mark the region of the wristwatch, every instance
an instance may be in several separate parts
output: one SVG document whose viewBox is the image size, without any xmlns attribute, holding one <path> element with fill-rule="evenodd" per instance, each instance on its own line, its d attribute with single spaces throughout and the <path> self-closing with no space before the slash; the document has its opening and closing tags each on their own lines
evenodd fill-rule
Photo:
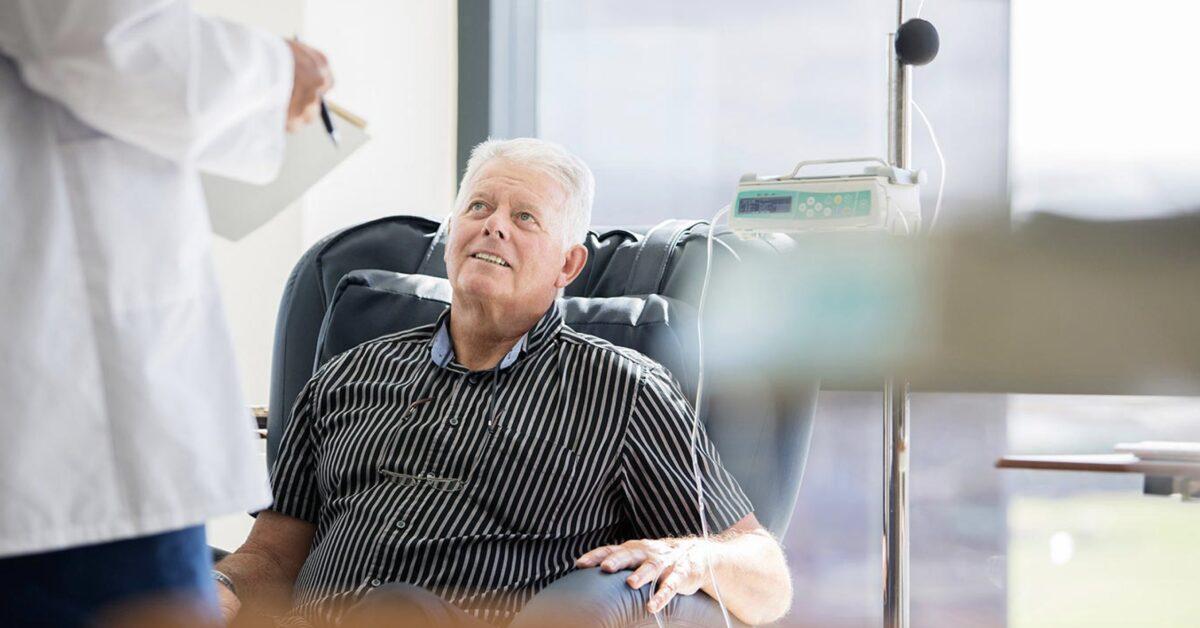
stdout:
<svg viewBox="0 0 1200 628">
<path fill-rule="evenodd" d="M 221 572 L 216 570 L 212 570 L 211 574 L 214 580 L 227 588 L 236 596 L 237 594 L 236 588 L 230 577 Z"/>
</svg>

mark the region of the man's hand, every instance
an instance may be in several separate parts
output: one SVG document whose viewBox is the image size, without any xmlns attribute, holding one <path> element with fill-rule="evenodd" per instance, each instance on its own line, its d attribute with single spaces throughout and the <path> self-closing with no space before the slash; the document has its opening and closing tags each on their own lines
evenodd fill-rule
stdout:
<svg viewBox="0 0 1200 628">
<path fill-rule="evenodd" d="M 287 118 L 286 127 L 289 132 L 293 132 L 316 119 L 319 114 L 320 97 L 332 87 L 334 83 L 327 59 L 320 51 L 293 40 L 286 40 L 294 59 L 294 80 Z"/>
<path fill-rule="evenodd" d="M 241 607 L 241 603 L 237 596 L 227 587 L 218 581 L 215 585 L 217 590 L 219 607 L 225 624 L 229 624 L 233 622 Z"/>
<path fill-rule="evenodd" d="M 658 588 L 647 604 L 648 612 L 655 613 L 661 610 L 677 595 L 690 595 L 701 589 L 710 596 L 717 596 L 716 584 L 720 583 L 720 596 L 728 610 L 740 620 L 753 625 L 765 624 L 777 621 L 786 613 L 791 601 L 792 588 L 784 554 L 779 544 L 751 512 L 721 533 L 703 539 L 692 537 L 655 540 L 636 540 L 595 549 L 576 559 L 576 566 L 582 568 L 599 566 L 608 573 L 630 568 L 636 570 L 626 580 L 629 586 L 639 589 L 657 578 Z"/>
<path fill-rule="evenodd" d="M 647 604 L 647 611 L 656 613 L 666 606 L 675 595 L 692 595 L 710 581 L 708 563 L 713 554 L 702 539 L 683 538 L 685 539 L 635 540 L 618 545 L 603 546 L 585 554 L 576 560 L 576 566 L 582 568 L 598 566 L 605 571 L 611 573 L 625 569 L 636 569 L 625 581 L 631 588 L 640 589 L 648 583 L 658 580 L 656 591 Z"/>
</svg>

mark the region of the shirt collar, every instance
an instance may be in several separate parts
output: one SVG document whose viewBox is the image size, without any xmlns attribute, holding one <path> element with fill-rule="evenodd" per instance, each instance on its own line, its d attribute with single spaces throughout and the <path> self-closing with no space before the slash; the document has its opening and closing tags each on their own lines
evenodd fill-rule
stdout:
<svg viewBox="0 0 1200 628">
<path fill-rule="evenodd" d="M 557 299 L 530 330 L 526 332 L 500 361 L 499 368 L 506 369 L 515 363 L 522 354 L 533 352 L 556 334 L 562 324 L 562 318 Z M 436 331 L 430 345 L 430 355 L 433 362 L 444 369 L 455 359 L 453 345 L 449 329 L 449 319 L 451 308 L 447 308 L 439 317 L 436 323 Z"/>
</svg>

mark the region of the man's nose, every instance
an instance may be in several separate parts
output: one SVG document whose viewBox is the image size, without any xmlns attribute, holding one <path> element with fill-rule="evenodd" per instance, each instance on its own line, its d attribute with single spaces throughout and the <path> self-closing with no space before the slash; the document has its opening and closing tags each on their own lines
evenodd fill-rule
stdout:
<svg viewBox="0 0 1200 628">
<path fill-rule="evenodd" d="M 487 218 L 483 224 L 485 235 L 494 236 L 502 240 L 507 239 L 507 233 L 509 226 L 503 216 L 503 212 L 498 210 L 491 213 Z"/>
</svg>

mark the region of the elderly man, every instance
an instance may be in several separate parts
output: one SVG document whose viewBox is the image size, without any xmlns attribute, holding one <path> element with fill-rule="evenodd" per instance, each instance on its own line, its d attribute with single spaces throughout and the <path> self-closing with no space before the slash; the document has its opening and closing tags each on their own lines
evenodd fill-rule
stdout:
<svg viewBox="0 0 1200 628">
<path fill-rule="evenodd" d="M 217 566 L 227 618 L 237 613 L 241 599 L 272 601 L 304 617 L 334 620 L 383 598 L 427 621 L 459 626 L 510 623 L 535 592 L 576 568 L 628 571 L 627 586 L 650 591 L 645 609 L 657 613 L 676 595 L 718 591 L 731 613 L 752 624 L 773 621 L 785 613 L 792 593 L 780 545 L 760 526 L 736 480 L 725 471 L 711 442 L 701 433 L 698 452 L 707 516 L 719 533 L 703 541 L 690 444 L 694 412 L 667 371 L 645 356 L 571 330 L 562 321 L 555 298 L 583 269 L 594 182 L 586 164 L 554 144 L 532 139 L 485 142 L 474 149 L 452 213 L 445 258 L 454 304 L 435 324 L 375 339 L 333 358 L 310 380 L 297 399 L 272 476 L 275 506 L 259 515 L 247 543 Z"/>
</svg>

